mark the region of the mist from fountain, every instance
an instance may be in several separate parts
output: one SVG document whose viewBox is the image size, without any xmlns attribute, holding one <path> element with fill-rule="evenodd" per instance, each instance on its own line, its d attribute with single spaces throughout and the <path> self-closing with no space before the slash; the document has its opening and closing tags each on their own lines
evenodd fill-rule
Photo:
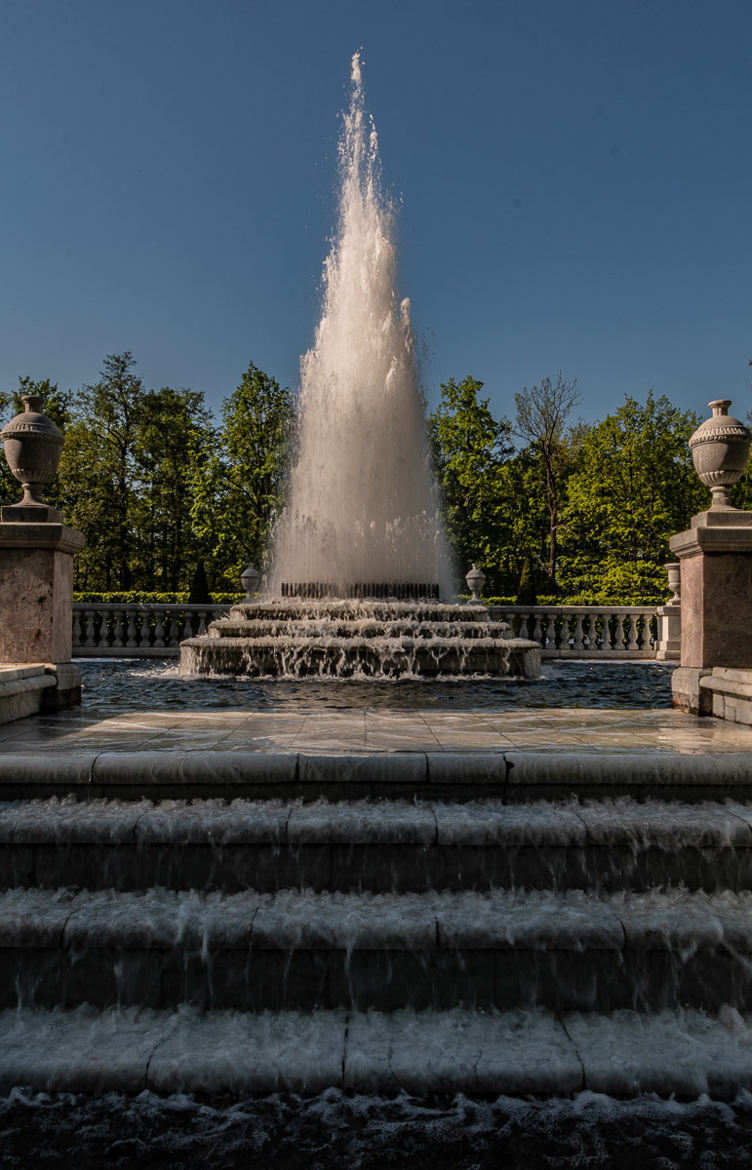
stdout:
<svg viewBox="0 0 752 1170">
<path fill-rule="evenodd" d="M 312 348 L 302 357 L 297 456 L 290 478 L 287 501 L 275 533 L 273 563 L 265 585 L 269 594 L 280 596 L 284 582 L 326 583 L 332 596 L 346 596 L 353 586 L 364 582 L 436 584 L 442 597 L 451 598 L 455 587 L 451 559 L 441 523 L 437 490 L 431 471 L 408 299 L 398 299 L 394 206 L 382 193 L 377 132 L 365 108 L 359 53 L 352 57 L 352 93 L 340 143 L 341 189 L 337 232 L 324 266 L 323 310 Z"/>
</svg>

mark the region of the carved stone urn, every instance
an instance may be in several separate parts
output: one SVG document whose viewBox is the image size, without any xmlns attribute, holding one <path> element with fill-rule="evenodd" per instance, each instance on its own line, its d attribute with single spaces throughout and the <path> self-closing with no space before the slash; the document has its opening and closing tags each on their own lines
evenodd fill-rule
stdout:
<svg viewBox="0 0 752 1170">
<path fill-rule="evenodd" d="M 246 601 L 250 603 L 254 601 L 254 595 L 260 579 L 260 575 L 257 569 L 250 563 L 240 576 L 240 581 L 246 595 Z"/>
<path fill-rule="evenodd" d="M 477 564 L 473 562 L 471 570 L 466 575 L 465 579 L 472 595 L 471 600 L 474 602 L 481 602 L 481 592 L 486 578 L 484 573 L 479 568 Z"/>
<path fill-rule="evenodd" d="M 46 507 L 43 492 L 44 487 L 56 474 L 64 441 L 62 433 L 48 417 L 41 413 L 42 399 L 35 395 L 23 395 L 25 410 L 10 421 L 0 434 L 0 438 L 5 446 L 5 455 L 13 475 L 21 482 L 23 489 L 23 498 L 17 506 L 29 506 Z"/>
<path fill-rule="evenodd" d="M 680 562 L 671 562 L 663 565 L 667 572 L 668 587 L 673 595 L 666 604 L 672 606 L 680 606 L 681 602 L 681 585 Z"/>
<path fill-rule="evenodd" d="M 740 421 L 728 415 L 729 400 L 714 400 L 709 403 L 713 416 L 703 422 L 690 438 L 689 443 L 696 471 L 702 482 L 712 491 L 711 509 L 728 509 L 732 507 L 730 503 L 730 489 L 741 477 L 748 461 L 752 436 L 748 428 Z"/>
</svg>

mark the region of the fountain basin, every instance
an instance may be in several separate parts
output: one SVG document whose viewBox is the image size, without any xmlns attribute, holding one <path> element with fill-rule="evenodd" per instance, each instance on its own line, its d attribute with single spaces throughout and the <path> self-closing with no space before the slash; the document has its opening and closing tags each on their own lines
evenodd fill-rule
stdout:
<svg viewBox="0 0 752 1170">
<path fill-rule="evenodd" d="M 511 637 L 511 628 L 504 622 L 491 622 L 486 607 L 403 601 L 307 600 L 293 598 L 234 606 L 227 617 L 211 623 L 207 634 L 181 642 L 180 670 L 187 674 L 236 675 L 287 677 L 423 677 L 477 675 L 536 679 L 540 673 L 541 646 L 535 641 Z"/>
</svg>

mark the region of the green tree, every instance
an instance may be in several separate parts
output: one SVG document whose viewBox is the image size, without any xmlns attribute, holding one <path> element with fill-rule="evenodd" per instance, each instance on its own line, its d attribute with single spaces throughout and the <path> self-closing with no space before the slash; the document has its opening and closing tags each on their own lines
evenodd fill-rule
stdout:
<svg viewBox="0 0 752 1170">
<path fill-rule="evenodd" d="M 575 446 L 565 431 L 569 417 L 581 397 L 576 389 L 576 380 L 567 381 L 560 371 L 555 381 L 546 376 L 540 383 L 515 395 L 516 413 L 515 431 L 529 446 L 529 455 L 540 482 L 539 491 L 545 505 L 547 521 L 546 551 L 540 562 L 547 579 L 547 592 L 555 596 L 558 590 L 557 573 L 559 550 L 560 513 L 564 496 L 566 480 L 572 468 Z"/>
<path fill-rule="evenodd" d="M 643 404 L 629 395 L 622 406 L 585 434 L 578 456 L 578 465 L 568 482 L 567 520 L 569 532 L 571 568 L 568 590 L 607 602 L 644 599 L 665 594 L 664 563 L 671 558 L 668 546 L 671 535 L 688 527 L 691 516 L 708 505 L 707 492 L 695 474 L 687 441 L 698 422 L 696 414 L 674 407 L 664 395 L 656 399 L 651 390 Z"/>
<path fill-rule="evenodd" d="M 141 398 L 134 444 L 134 491 L 131 503 L 131 522 L 138 536 L 132 568 L 140 587 L 149 590 L 176 590 L 188 587 L 203 552 L 192 525 L 194 485 L 201 468 L 211 456 L 213 431 L 202 393 L 185 389 L 164 388 L 145 392 Z"/>
<path fill-rule="evenodd" d="M 195 469 L 191 515 L 193 527 L 209 560 L 214 588 L 223 584 L 230 588 L 238 588 L 238 575 L 249 561 L 260 567 L 264 561 L 274 520 L 281 506 L 295 413 L 292 393 L 251 363 L 234 393 L 223 404 L 215 452 Z"/>
<path fill-rule="evenodd" d="M 438 479 L 442 490 L 446 528 L 461 572 L 466 572 L 474 561 L 482 565 L 487 576 L 486 593 L 490 595 L 502 586 L 507 568 L 502 557 L 507 544 L 504 538 L 505 498 L 504 466 L 511 453 L 510 426 L 507 420 L 494 418 L 487 399 L 478 398 L 484 384 L 468 375 L 459 384 L 453 379 L 442 385 L 439 405 L 428 418 L 429 435 Z"/>
<path fill-rule="evenodd" d="M 137 481 L 136 453 L 145 392 L 142 381 L 133 371 L 136 362 L 130 351 L 106 356 L 98 383 L 83 388 L 76 398 L 72 421 L 68 427 L 60 475 L 67 520 L 86 534 L 87 545 L 76 561 L 77 581 L 83 589 L 131 589 L 135 583 L 134 571 L 138 536 L 132 523 Z"/>
</svg>

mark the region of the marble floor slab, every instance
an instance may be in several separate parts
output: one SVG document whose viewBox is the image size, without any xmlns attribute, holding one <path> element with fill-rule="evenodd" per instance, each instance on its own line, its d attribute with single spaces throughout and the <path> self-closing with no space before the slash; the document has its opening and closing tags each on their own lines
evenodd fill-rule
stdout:
<svg viewBox="0 0 752 1170">
<path fill-rule="evenodd" d="M 19 754 L 61 754 L 96 751 L 246 750 L 264 752 L 323 752 L 332 753 L 537 751 L 550 749 L 562 753 L 667 752 L 691 754 L 752 752 L 752 728 L 709 717 L 699 718 L 670 710 L 548 709 L 517 711 L 392 711 L 363 708 L 333 710 L 263 711 L 236 710 L 210 711 L 143 711 L 99 718 L 83 709 L 54 716 L 34 716 L 0 727 L 0 752 Z"/>
</svg>

